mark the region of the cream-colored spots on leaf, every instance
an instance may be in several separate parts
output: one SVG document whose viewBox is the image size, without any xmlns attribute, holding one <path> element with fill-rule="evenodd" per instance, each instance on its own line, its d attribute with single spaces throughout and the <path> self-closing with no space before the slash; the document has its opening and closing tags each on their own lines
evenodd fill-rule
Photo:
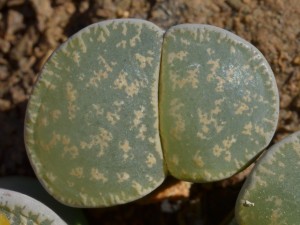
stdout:
<svg viewBox="0 0 300 225">
<path fill-rule="evenodd" d="M 211 180 L 213 178 L 212 174 L 208 171 L 206 170 L 204 170 L 204 175 L 207 181 Z"/>
<path fill-rule="evenodd" d="M 293 150 L 298 156 L 300 159 L 300 142 L 299 141 L 295 141 L 291 144 L 293 145 Z"/>
<path fill-rule="evenodd" d="M 249 110 L 249 107 L 246 103 L 239 101 L 238 105 L 237 103 L 234 103 L 235 112 L 233 112 L 237 115 L 241 115 L 245 113 L 245 112 Z"/>
<path fill-rule="evenodd" d="M 128 140 L 124 140 L 123 142 L 119 142 L 119 147 L 124 153 L 128 153 L 132 148 L 130 145 Z"/>
<path fill-rule="evenodd" d="M 78 167 L 71 169 L 70 174 L 70 175 L 80 179 L 81 178 L 85 177 L 84 176 L 84 171 L 83 167 Z"/>
<path fill-rule="evenodd" d="M 219 157 L 221 154 L 223 150 L 217 143 L 213 148 L 213 152 L 214 156 Z"/>
<path fill-rule="evenodd" d="M 122 40 L 116 44 L 116 48 L 120 48 L 120 47 L 124 49 L 126 48 L 127 42 L 126 40 Z"/>
<path fill-rule="evenodd" d="M 190 87 L 194 89 L 198 87 L 199 79 L 198 81 L 199 71 L 198 67 L 187 71 L 187 73 L 186 77 L 182 77 L 175 73 L 177 72 L 173 71 L 170 74 L 170 79 L 172 82 L 172 89 L 175 90 L 176 88 L 180 88 L 181 89 L 188 85 L 190 85 Z"/>
<path fill-rule="evenodd" d="M 185 130 L 185 122 L 182 115 L 181 115 L 180 111 L 184 106 L 184 104 L 177 99 L 173 99 L 172 101 L 171 99 L 169 113 L 170 115 L 174 120 L 175 127 L 172 127 L 170 132 L 173 137 L 178 140 L 181 140 L 181 135 Z"/>
<path fill-rule="evenodd" d="M 268 196 L 270 197 L 266 198 L 266 202 L 273 202 L 276 207 L 281 207 L 283 202 L 283 200 L 278 196 Z"/>
<path fill-rule="evenodd" d="M 130 175 L 128 173 L 124 172 L 119 172 L 121 173 L 117 173 L 117 179 L 118 177 L 117 182 L 120 183 L 127 181 L 130 177 Z"/>
<path fill-rule="evenodd" d="M 90 178 L 91 180 L 102 181 L 102 183 L 106 183 L 108 180 L 108 178 L 101 172 L 96 168 L 92 168 L 90 172 L 91 177 Z"/>
<path fill-rule="evenodd" d="M 270 221 L 270 224 L 275 225 L 284 225 L 288 223 L 282 221 L 282 217 L 284 216 L 282 212 L 282 209 L 280 208 L 276 208 L 272 210 Z"/>
<path fill-rule="evenodd" d="M 96 146 L 101 148 L 100 149 L 97 155 L 97 157 L 100 157 L 105 154 L 105 149 L 107 149 L 109 145 L 113 138 L 112 134 L 107 130 L 103 128 L 100 128 L 98 134 L 92 135 L 89 136 L 90 142 L 81 141 L 80 144 L 81 148 L 84 149 L 90 149 L 96 147 Z"/>
<path fill-rule="evenodd" d="M 230 48 L 230 52 L 231 54 L 235 54 L 236 53 L 236 49 L 232 46 Z"/>
<path fill-rule="evenodd" d="M 258 125 L 254 125 L 254 129 L 255 133 L 256 133 L 263 137 L 267 138 L 268 133 L 264 130 L 264 128 Z"/>
<path fill-rule="evenodd" d="M 52 182 L 56 182 L 55 181 L 57 178 L 56 174 L 55 176 L 54 173 L 50 172 L 47 172 L 45 175 L 48 180 Z"/>
<path fill-rule="evenodd" d="M 134 110 L 134 114 L 135 116 L 133 121 L 133 125 L 134 127 L 138 127 L 138 125 L 140 125 L 142 117 L 143 119 L 145 115 L 144 110 L 145 112 L 145 108 L 144 106 L 140 106 L 140 109 L 138 110 Z"/>
<path fill-rule="evenodd" d="M 142 140 L 145 140 L 146 136 L 145 137 L 145 133 L 147 130 L 147 126 L 144 124 L 142 124 L 139 129 L 139 132 L 137 136 L 135 137 Z"/>
<path fill-rule="evenodd" d="M 186 51 L 180 51 L 178 52 L 172 52 L 168 54 L 168 63 L 170 64 L 174 63 L 175 58 L 177 60 L 178 60 L 182 61 L 188 54 L 188 52 Z"/>
<path fill-rule="evenodd" d="M 180 42 L 185 45 L 189 46 L 191 43 L 190 41 L 184 38 L 180 38 Z"/>
<path fill-rule="evenodd" d="M 206 78 L 209 83 L 215 81 L 216 83 L 215 91 L 218 92 L 224 92 L 224 86 L 226 82 L 226 80 L 217 73 L 219 68 L 220 68 L 220 59 L 215 59 L 217 60 L 210 60 L 206 63 L 209 65 L 211 65 L 210 72 L 207 76 L 207 78 Z"/>
<path fill-rule="evenodd" d="M 71 143 L 71 139 L 68 137 L 64 135 L 61 139 L 61 143 L 63 144 L 63 150 L 62 157 L 65 157 L 65 155 L 69 155 L 73 159 L 77 158 L 79 154 L 79 151 L 77 146 L 69 144 Z"/>
<path fill-rule="evenodd" d="M 83 37 L 78 37 L 79 45 L 80 50 L 84 53 L 88 52 L 87 51 L 87 48 L 85 43 L 83 39 L 81 38 Z"/>
<path fill-rule="evenodd" d="M 237 85 L 240 81 L 236 75 L 235 76 L 236 71 L 234 71 L 238 68 L 231 66 L 230 66 L 228 70 L 226 72 L 226 82 L 227 80 L 230 84 L 231 83 L 235 82 Z"/>
<path fill-rule="evenodd" d="M 124 22 L 122 25 L 122 33 L 125 37 L 127 34 L 128 29 L 127 26 Z"/>
<path fill-rule="evenodd" d="M 231 152 L 227 150 L 227 151 L 224 152 L 225 155 L 224 158 L 225 161 L 230 162 L 231 160 Z M 222 175 L 222 177 L 223 177 L 223 176 Z"/>
<path fill-rule="evenodd" d="M 155 156 L 151 153 L 148 153 L 147 158 L 145 162 L 146 162 L 147 167 L 151 168 L 156 164 L 156 160 Z"/>
<path fill-rule="evenodd" d="M 231 148 L 234 143 L 236 143 L 237 139 L 233 136 L 235 135 L 230 135 L 232 136 L 228 137 L 222 141 L 222 143 L 225 149 L 227 150 Z"/>
<path fill-rule="evenodd" d="M 55 132 L 54 133 L 53 131 L 52 136 L 49 142 L 47 143 L 43 142 L 45 141 L 40 140 L 39 143 L 43 150 L 48 151 L 52 150 L 56 144 L 57 145 L 60 141 L 61 139 L 61 135 Z"/>
<path fill-rule="evenodd" d="M 197 167 L 202 168 L 204 166 L 204 162 L 201 156 L 201 152 L 199 151 L 197 151 L 193 157 L 193 161 L 196 165 Z"/>
<path fill-rule="evenodd" d="M 263 174 L 265 174 L 271 176 L 275 176 L 276 174 L 276 173 L 272 171 L 266 167 L 265 167 L 262 165 L 260 165 L 260 167 L 258 169 L 259 172 Z"/>
<path fill-rule="evenodd" d="M 72 58 L 73 60 L 79 67 L 80 63 L 80 57 L 79 53 L 75 51 L 74 53 L 73 51 Z"/>
<path fill-rule="evenodd" d="M 143 188 L 141 184 L 135 181 L 132 181 L 132 188 L 140 195 L 144 194 L 143 193 Z"/>
<path fill-rule="evenodd" d="M 209 65 L 211 65 L 210 71 L 211 73 L 207 75 L 207 81 L 210 82 L 216 77 L 217 70 L 219 69 L 220 65 L 220 60 L 218 59 L 216 60 L 210 60 L 206 63 Z"/>
<path fill-rule="evenodd" d="M 95 112 L 96 115 L 99 116 L 104 114 L 104 109 L 99 105 L 101 104 L 92 104 L 92 107 Z"/>
<path fill-rule="evenodd" d="M 100 33 L 98 37 L 97 36 L 97 41 L 100 42 L 104 43 L 106 40 L 106 38 L 103 31 L 100 31 Z"/>
<path fill-rule="evenodd" d="M 207 133 L 211 132 L 211 128 L 212 128 L 218 133 L 220 133 L 224 128 L 226 124 L 226 121 L 218 121 L 215 116 L 215 115 L 219 113 L 221 109 L 219 108 L 219 104 L 223 103 L 222 102 L 220 98 L 215 104 L 216 104 L 215 108 L 211 110 L 211 112 L 210 113 L 204 112 L 199 108 L 197 109 L 198 113 L 199 123 L 201 128 L 202 129 L 197 132 L 197 137 L 199 137 L 201 139 L 208 139 Z"/>
<path fill-rule="evenodd" d="M 41 79 L 40 82 L 42 84 L 46 87 L 44 88 L 51 90 L 51 91 L 56 89 L 57 86 L 51 82 L 45 79 Z"/>
<path fill-rule="evenodd" d="M 88 194 L 80 192 L 79 191 L 79 195 L 81 200 L 84 206 L 85 205 L 86 205 L 88 201 Z"/>
<path fill-rule="evenodd" d="M 170 161 L 176 166 L 180 165 L 179 164 L 179 157 L 177 155 L 173 154 L 171 157 L 171 160 Z"/>
<path fill-rule="evenodd" d="M 75 119 L 76 115 L 76 110 L 77 112 L 78 108 L 75 103 L 78 97 L 78 93 L 71 82 L 67 82 L 66 85 L 66 96 L 68 103 L 68 113 L 69 117 L 67 117 L 71 120 Z"/>
<path fill-rule="evenodd" d="M 53 121 L 56 121 L 61 117 L 62 113 L 60 110 L 56 109 L 57 110 L 53 110 L 51 113 L 51 117 Z"/>
<path fill-rule="evenodd" d="M 116 80 L 114 82 L 114 88 L 116 89 L 120 89 L 120 90 L 124 89 L 126 94 L 131 97 L 138 94 L 140 87 L 141 86 L 139 81 L 136 79 L 134 79 L 130 84 L 127 80 L 128 73 L 121 71 L 118 76 Z"/>
<path fill-rule="evenodd" d="M 280 182 L 284 182 L 285 180 L 285 175 L 281 174 L 278 176 L 278 179 Z"/>
<path fill-rule="evenodd" d="M 59 70 L 62 70 L 62 66 L 61 68 L 59 61 L 58 63 L 57 59 L 55 55 L 51 58 L 51 61 L 55 68 Z M 73 56 L 73 60 L 76 62 L 74 58 L 74 53 L 71 55 Z M 75 52 L 75 57 L 78 57 L 76 55 L 79 53 L 76 54 Z M 79 58 L 78 60 L 78 66 L 79 64 Z M 58 75 L 55 74 L 56 78 Z"/>
<path fill-rule="evenodd" d="M 108 122 L 112 125 L 115 125 L 121 118 L 120 112 L 122 109 L 123 104 L 124 106 L 124 101 L 114 101 L 113 104 L 114 108 L 113 112 L 106 112 L 106 118 Z"/>
<path fill-rule="evenodd" d="M 154 58 L 153 57 L 145 56 L 142 55 L 138 53 L 135 54 L 135 58 L 139 63 L 139 65 L 141 69 L 144 69 L 147 65 L 152 66 L 152 62 Z"/>
<path fill-rule="evenodd" d="M 140 42 L 141 40 L 140 35 L 141 37 L 142 25 L 143 24 L 138 24 L 136 25 L 137 29 L 137 32 L 135 36 L 130 39 L 130 45 L 131 47 L 135 47 L 136 46 L 138 41 Z"/>
<path fill-rule="evenodd" d="M 103 66 L 104 67 L 106 72 L 109 73 L 110 73 L 114 70 L 113 69 L 102 55 L 101 54 L 98 58 L 100 66 Z"/>
<path fill-rule="evenodd" d="M 213 49 L 209 48 L 206 49 L 207 54 L 211 56 L 211 55 L 215 53 L 215 51 Z"/>
<path fill-rule="evenodd" d="M 256 180 L 257 184 L 263 187 L 267 187 L 268 184 L 267 183 L 265 180 L 263 180 L 261 176 L 256 175 L 254 179 Z"/>
<path fill-rule="evenodd" d="M 212 148 L 213 154 L 214 156 L 219 157 L 223 154 L 224 156 L 224 160 L 228 162 L 230 162 L 232 158 L 230 148 L 231 150 L 232 145 L 237 141 L 234 135 L 229 136 L 231 137 L 227 137 L 222 141 L 222 145 L 217 144 Z"/>
<path fill-rule="evenodd" d="M 107 112 L 106 115 L 106 117 L 107 121 L 113 125 L 115 125 L 117 122 L 118 121 L 120 120 L 120 115 L 119 115 L 116 113 L 111 112 Z"/>
<path fill-rule="evenodd" d="M 88 87 L 92 87 L 90 86 L 97 87 L 98 87 L 98 83 L 99 85 L 100 83 L 103 79 L 107 79 L 108 77 L 108 72 L 106 69 L 105 71 L 101 70 L 95 71 L 94 69 L 93 74 L 90 78 L 87 84 L 85 85 Z"/>
<path fill-rule="evenodd" d="M 242 134 L 249 135 L 251 136 L 252 135 L 252 131 L 253 127 L 252 122 L 248 122 L 248 123 L 244 125 L 243 129 Z"/>
</svg>

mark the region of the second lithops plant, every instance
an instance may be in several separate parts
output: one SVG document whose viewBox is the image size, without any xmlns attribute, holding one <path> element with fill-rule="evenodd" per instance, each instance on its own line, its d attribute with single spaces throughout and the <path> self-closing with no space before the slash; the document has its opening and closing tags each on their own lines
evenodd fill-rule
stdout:
<svg viewBox="0 0 300 225">
<path fill-rule="evenodd" d="M 270 225 L 274 225 L 278 224 L 283 225 L 295 225 L 299 224 L 300 218 L 300 210 L 299 206 L 300 202 L 300 178 L 299 174 L 300 168 L 300 131 L 291 135 L 268 149 L 260 159 L 250 175 L 247 179 L 239 195 L 236 206 L 236 216 L 237 220 L 240 225 L 254 225 L 259 224 Z"/>
<path fill-rule="evenodd" d="M 26 225 L 32 224 L 55 225 L 66 225 L 66 223 L 56 214 L 49 208 L 40 202 L 26 195 L 16 192 L 10 190 L 2 189 L 0 187 L 0 225 L 18 225 L 22 224 Z"/>
<path fill-rule="evenodd" d="M 25 141 L 29 157 L 37 176 L 49 192 L 57 199 L 65 204 L 78 207 L 94 207 L 109 206 L 129 202 L 144 196 L 159 186 L 169 173 L 180 179 L 195 182 L 215 181 L 229 177 L 246 167 L 269 143 L 275 131 L 277 123 L 279 107 L 278 92 L 273 74 L 267 62 L 259 51 L 249 43 L 231 33 L 216 27 L 204 25 L 181 25 L 173 27 L 165 32 L 152 23 L 141 20 L 128 19 L 126 20 L 111 20 L 92 25 L 78 32 L 53 53 L 44 67 L 34 89 L 28 106 L 25 124 Z"/>
</svg>

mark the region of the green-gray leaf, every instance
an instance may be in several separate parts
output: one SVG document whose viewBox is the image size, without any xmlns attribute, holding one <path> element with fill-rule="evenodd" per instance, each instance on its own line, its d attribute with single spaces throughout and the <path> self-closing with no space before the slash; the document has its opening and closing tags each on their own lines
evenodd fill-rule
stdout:
<svg viewBox="0 0 300 225">
<path fill-rule="evenodd" d="M 219 180 L 229 177 L 244 167 L 263 149 L 268 145 L 275 131 L 278 119 L 279 103 L 277 86 L 272 71 L 264 57 L 254 46 L 235 35 L 222 29 L 207 25 L 194 25 L 186 24 L 172 27 L 165 33 L 162 54 L 162 61 L 160 79 L 160 100 L 159 104 L 160 122 L 160 128 L 165 159 L 167 167 L 171 174 L 177 178 L 194 182 L 203 182 Z"/>
<path fill-rule="evenodd" d="M 299 174 L 300 168 L 300 132 L 297 132 L 284 139 L 267 150 L 257 163 L 252 172 L 245 182 L 237 200 L 236 207 L 236 219 L 240 225 L 255 225 L 259 224 L 270 225 L 298 225 L 300 220 L 300 178 Z"/>
<path fill-rule="evenodd" d="M 62 204 L 57 201 L 51 196 L 47 193 L 38 180 L 30 177 L 13 176 L 11 177 L 0 177 L 0 186 L 1 188 L 21 193 L 29 196 L 39 201 L 44 204 L 51 209 L 69 225 L 84 225 L 88 224 L 86 219 L 81 209 L 69 207 Z"/>
<path fill-rule="evenodd" d="M 11 225 L 38 225 L 36 224 L 43 225 L 65 225 L 67 224 L 50 209 L 46 206 L 40 202 L 26 195 L 13 191 L 4 189 L 0 189 L 0 215 L 5 215 L 5 218 L 7 218 Z"/>
<path fill-rule="evenodd" d="M 86 207 L 95 207 L 108 206 L 128 202 L 139 198 L 147 194 L 161 184 L 165 177 L 164 166 L 158 128 L 158 87 L 160 55 L 163 32 L 160 28 L 149 22 L 141 20 L 127 19 L 129 20 L 111 20 L 92 25 L 78 32 L 59 48 L 55 52 L 45 65 L 31 97 L 28 107 L 25 125 L 25 140 L 28 154 L 37 175 L 47 190 L 57 199 L 63 203 L 71 206 Z"/>
</svg>

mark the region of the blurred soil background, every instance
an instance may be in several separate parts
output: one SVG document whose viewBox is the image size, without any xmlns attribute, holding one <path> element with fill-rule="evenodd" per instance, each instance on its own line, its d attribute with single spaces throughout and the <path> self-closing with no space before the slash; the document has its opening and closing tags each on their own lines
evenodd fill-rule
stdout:
<svg viewBox="0 0 300 225">
<path fill-rule="evenodd" d="M 0 177 L 12 175 L 34 176 L 26 155 L 23 139 L 23 127 L 26 107 L 30 93 L 42 66 L 54 49 L 76 32 L 89 24 L 112 18 L 142 18 L 153 22 L 159 26 L 166 29 L 173 25 L 185 23 L 196 23 L 209 24 L 224 28 L 235 33 L 253 44 L 264 54 L 274 71 L 280 93 L 280 118 L 277 130 L 273 142 L 280 140 L 285 136 L 300 129 L 300 0 L 164 0 L 28 0 L 0 0 Z M 236 198 L 244 178 L 248 172 L 247 171 L 229 179 L 209 184 L 194 184 L 190 186 L 170 179 L 166 183 L 178 183 L 170 189 L 165 189 L 159 192 L 158 197 L 162 195 L 165 200 L 159 200 L 155 203 L 149 203 L 145 200 L 107 209 L 95 210 L 85 209 L 91 224 L 126 224 L 138 225 L 155 224 L 206 225 L 223 224 L 233 211 Z M 168 195 L 180 197 L 166 199 Z"/>
</svg>

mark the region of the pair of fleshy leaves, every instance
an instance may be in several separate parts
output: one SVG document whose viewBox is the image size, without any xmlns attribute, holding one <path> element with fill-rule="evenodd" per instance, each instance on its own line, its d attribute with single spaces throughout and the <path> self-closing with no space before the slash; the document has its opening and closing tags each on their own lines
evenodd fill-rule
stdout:
<svg viewBox="0 0 300 225">
<path fill-rule="evenodd" d="M 65 204 L 78 207 L 100 207 L 126 203 L 142 197 L 157 188 L 169 174 L 180 179 L 195 182 L 206 182 L 220 180 L 231 176 L 246 167 L 269 143 L 274 133 L 277 123 L 279 107 L 278 92 L 273 74 L 267 62 L 259 51 L 249 43 L 229 32 L 212 26 L 184 24 L 172 27 L 165 32 L 155 25 L 146 21 L 131 19 L 127 20 L 111 20 L 95 24 L 81 30 L 55 51 L 46 63 L 36 84 L 28 106 L 25 124 L 25 141 L 28 154 L 37 176 L 49 193 Z"/>
</svg>

